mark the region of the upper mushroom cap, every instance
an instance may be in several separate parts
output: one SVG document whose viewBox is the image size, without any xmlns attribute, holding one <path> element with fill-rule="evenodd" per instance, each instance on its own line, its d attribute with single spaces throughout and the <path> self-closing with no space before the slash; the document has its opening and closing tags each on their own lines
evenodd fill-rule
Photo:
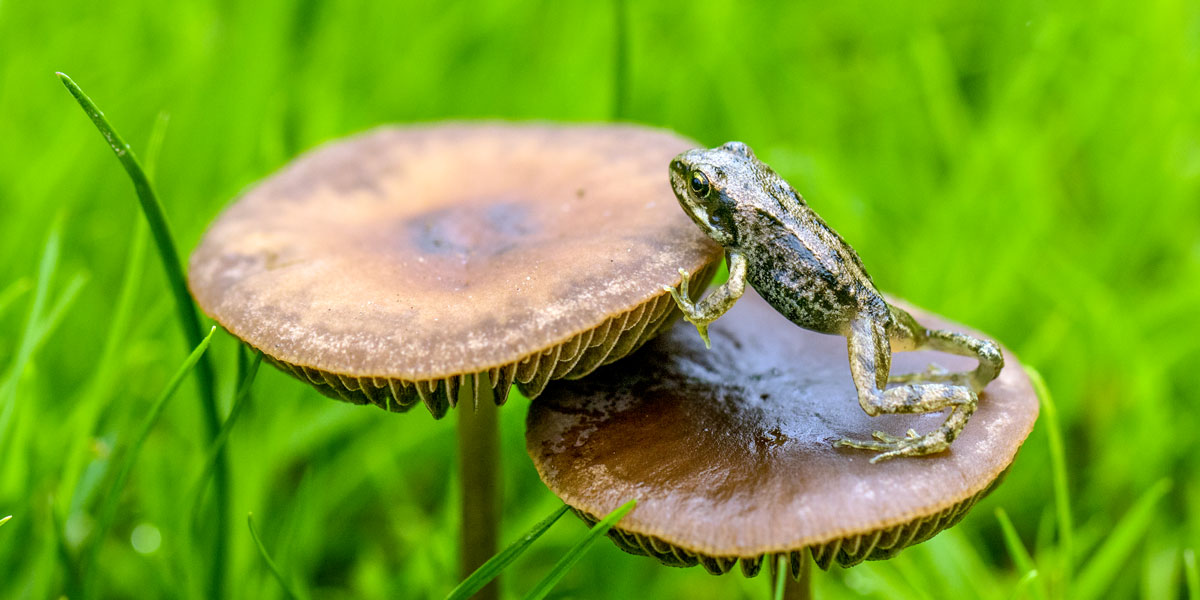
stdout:
<svg viewBox="0 0 1200 600">
<path fill-rule="evenodd" d="M 352 401 L 372 401 L 411 384 L 428 392 L 452 393 L 450 379 L 490 372 L 497 386 L 528 375 L 535 395 L 548 377 L 581 375 L 572 360 L 588 370 L 633 348 L 665 322 L 672 310 L 662 286 L 679 281 L 677 269 L 709 270 L 721 253 L 678 209 L 665 174 L 670 158 L 695 143 L 667 132 L 632 126 L 461 123 L 375 130 L 313 151 L 247 192 L 215 221 L 190 259 L 189 286 L 203 310 L 228 330 L 291 371 Z M 518 373 L 520 364 L 545 363 Z M 386 399 L 410 405 L 411 398 Z"/>
<path fill-rule="evenodd" d="M 1007 368 L 986 388 L 971 422 L 946 453 L 870 464 L 871 453 L 834 447 L 836 439 L 869 437 L 875 429 L 902 436 L 910 427 L 922 433 L 940 426 L 942 415 L 867 416 L 860 408 L 850 376 L 845 339 L 806 331 L 791 324 L 750 289 L 735 307 L 711 325 L 712 350 L 707 352 L 691 324 L 681 323 L 629 358 L 578 381 L 555 383 L 532 405 L 527 421 L 527 448 L 546 485 L 586 518 L 605 514 L 634 497 L 638 507 L 624 518 L 612 537 L 622 548 L 676 565 L 703 564 L 712 572 L 723 573 L 740 561 L 747 574 L 757 573 L 764 555 L 790 553 L 794 564 L 806 547 L 823 568 L 834 560 L 846 566 L 870 558 L 884 558 L 951 525 L 998 482 L 1032 428 L 1039 408 L 1034 391 L 1016 359 L 1006 352 Z M 975 361 L 932 352 L 911 352 L 894 356 L 893 373 L 920 371 L 933 361 L 953 370 L 968 370 Z M 924 326 L 966 330 L 916 311 Z"/>
</svg>

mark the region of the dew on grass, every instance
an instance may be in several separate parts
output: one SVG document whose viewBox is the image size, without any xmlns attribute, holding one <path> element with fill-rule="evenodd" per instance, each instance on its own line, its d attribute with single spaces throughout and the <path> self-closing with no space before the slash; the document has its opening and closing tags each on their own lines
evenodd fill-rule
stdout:
<svg viewBox="0 0 1200 600">
<path fill-rule="evenodd" d="M 149 523 L 142 523 L 135 527 L 131 535 L 131 544 L 136 552 L 144 555 L 148 555 L 157 551 L 161 544 L 161 532 L 157 527 Z"/>
</svg>

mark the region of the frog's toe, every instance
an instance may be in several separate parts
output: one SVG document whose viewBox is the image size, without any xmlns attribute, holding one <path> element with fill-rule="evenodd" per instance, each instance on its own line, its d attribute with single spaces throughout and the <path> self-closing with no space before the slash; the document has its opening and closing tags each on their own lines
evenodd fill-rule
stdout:
<svg viewBox="0 0 1200 600">
<path fill-rule="evenodd" d="M 876 431 L 872 433 L 874 439 L 888 444 L 894 444 L 900 442 L 902 439 L 882 431 Z"/>
<path fill-rule="evenodd" d="M 689 282 L 690 284 L 690 275 L 688 271 L 680 267 L 678 271 L 681 277 L 681 281 L 677 292 L 683 297 L 690 297 Z"/>
<path fill-rule="evenodd" d="M 873 438 L 881 442 L 891 445 L 897 445 L 909 440 L 913 440 L 919 437 L 915 430 L 911 428 L 907 430 L 905 437 L 897 437 L 882 431 L 877 431 L 873 432 Z"/>
<path fill-rule="evenodd" d="M 889 384 L 930 383 L 950 383 L 960 385 L 966 385 L 967 379 L 967 373 L 953 373 L 941 366 L 935 363 L 931 363 L 924 371 L 891 376 L 888 380 Z"/>
<path fill-rule="evenodd" d="M 859 440 L 847 438 L 841 438 L 834 443 L 835 447 L 845 447 L 883 452 L 894 448 L 895 443 L 881 440 Z M 878 434 L 883 432 L 875 432 Z"/>
<path fill-rule="evenodd" d="M 944 451 L 949 445 L 949 441 L 944 434 L 940 431 L 925 435 L 918 435 L 915 430 L 909 429 L 903 438 L 898 437 L 879 431 L 873 433 L 874 440 L 864 440 L 842 439 L 835 443 L 835 447 L 849 447 L 880 452 L 870 460 L 872 464 L 898 457 L 920 456 Z"/>
</svg>

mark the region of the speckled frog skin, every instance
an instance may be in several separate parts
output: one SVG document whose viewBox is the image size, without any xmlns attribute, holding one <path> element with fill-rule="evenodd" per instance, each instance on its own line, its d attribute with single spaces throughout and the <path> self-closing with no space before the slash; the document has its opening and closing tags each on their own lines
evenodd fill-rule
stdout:
<svg viewBox="0 0 1200 600">
<path fill-rule="evenodd" d="M 911 429 L 903 438 L 876 431 L 873 440 L 839 440 L 836 445 L 877 451 L 871 462 L 903 456 L 917 456 L 945 451 L 961 431 L 978 405 L 978 392 L 1000 373 L 1004 359 L 996 343 L 953 332 L 923 328 L 910 314 L 888 303 L 877 289 L 854 250 L 809 207 L 798 193 L 740 142 L 730 142 L 715 149 L 693 149 L 677 156 L 670 164 L 670 181 L 681 206 L 706 234 L 725 248 L 730 279 L 698 302 L 690 301 L 687 272 L 681 270 L 682 280 L 678 288 L 667 287 L 687 320 L 693 323 L 708 346 L 707 325 L 728 310 L 743 294 L 747 280 L 780 313 L 802 328 L 847 337 L 851 372 L 862 409 L 869 415 L 950 411 L 941 428 L 921 436 Z M 971 372 L 951 373 L 933 367 L 922 373 L 889 377 L 892 352 L 930 349 L 978 358 L 978 367 Z"/>
</svg>

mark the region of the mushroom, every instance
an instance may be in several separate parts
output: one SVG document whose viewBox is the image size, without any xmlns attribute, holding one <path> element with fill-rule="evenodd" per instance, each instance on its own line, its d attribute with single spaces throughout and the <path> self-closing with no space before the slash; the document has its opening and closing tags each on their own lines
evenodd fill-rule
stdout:
<svg viewBox="0 0 1200 600">
<path fill-rule="evenodd" d="M 999 483 L 1034 424 L 1038 410 L 1035 392 L 1013 355 L 1005 352 L 1009 367 L 983 391 L 978 412 L 950 450 L 938 455 L 871 464 L 869 455 L 832 444 L 841 437 L 862 437 L 879 428 L 898 436 L 936 424 L 939 414 L 867 417 L 859 407 L 849 374 L 844 339 L 805 331 L 791 324 L 752 290 L 712 328 L 713 350 L 708 350 L 686 322 L 648 344 L 634 356 L 577 381 L 553 384 L 531 407 L 527 419 L 527 450 L 546 485 L 586 520 L 593 521 L 633 497 L 639 504 L 609 535 L 620 548 L 675 566 L 701 565 L 714 575 L 727 572 L 739 565 L 745 576 L 756 576 L 763 564 L 785 556 L 794 578 L 806 573 L 809 554 L 820 568 L 886 558 L 951 526 Z M 921 370 L 934 357 L 953 369 L 970 367 L 972 360 L 928 352 L 897 354 L 892 373 Z M 967 330 L 918 311 L 923 323 L 963 331 Z"/>
<path fill-rule="evenodd" d="M 503 404 L 514 381 L 528 398 L 538 395 L 549 379 L 578 377 L 629 353 L 667 325 L 679 313 L 663 285 L 678 284 L 680 265 L 710 279 L 722 253 L 680 211 L 663 171 L 672 156 L 696 144 L 667 132 L 634 126 L 466 123 L 380 129 L 315 150 L 249 191 L 217 218 L 190 259 L 189 286 L 200 307 L 232 334 L 263 353 L 268 361 L 333 398 L 403 412 L 420 401 L 438 419 L 462 399 L 470 399 L 476 411 L 459 411 L 458 456 L 462 492 L 461 567 L 465 576 L 495 552 L 498 516 L 497 439 L 495 405 Z M 493 585 L 481 593 L 495 597 Z"/>
<path fill-rule="evenodd" d="M 464 123 L 381 129 L 313 151 L 245 194 L 215 221 L 190 259 L 189 287 L 202 309 L 232 334 L 263 352 L 268 361 L 331 397 L 403 412 L 421 400 L 436 419 L 457 403 L 457 389 L 470 382 L 477 404 L 480 387 L 494 387 L 496 404 L 503 404 L 514 381 L 529 398 L 538 395 L 549 379 L 581 376 L 639 346 L 679 313 L 661 286 L 679 281 L 679 266 L 711 276 L 721 252 L 681 214 L 663 172 L 671 156 L 695 144 L 674 134 L 642 127 Z"/>
</svg>

